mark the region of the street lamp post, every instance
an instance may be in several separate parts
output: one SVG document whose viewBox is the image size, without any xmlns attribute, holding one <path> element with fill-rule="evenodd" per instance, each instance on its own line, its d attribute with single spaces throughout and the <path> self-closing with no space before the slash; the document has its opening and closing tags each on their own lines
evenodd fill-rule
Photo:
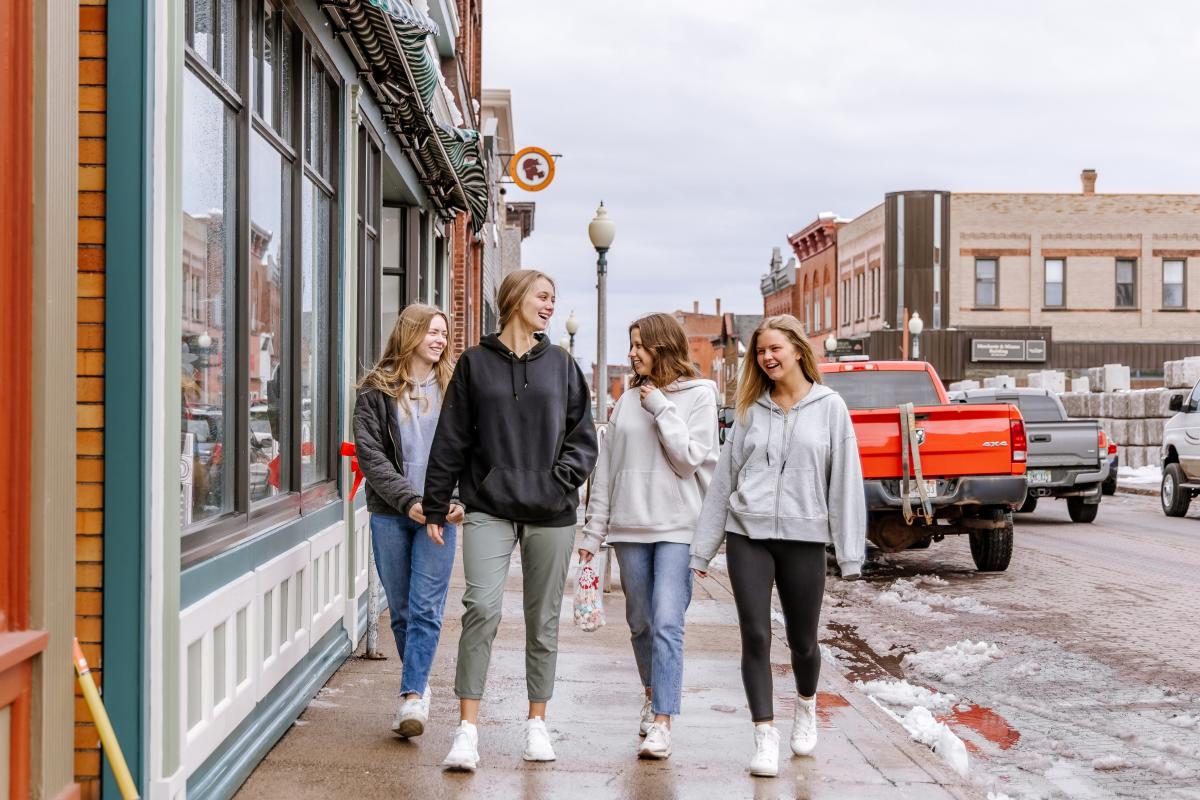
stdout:
<svg viewBox="0 0 1200 800">
<path fill-rule="evenodd" d="M 606 306 L 606 297 L 607 253 L 615 237 L 615 224 L 609 217 L 602 201 L 594 218 L 588 225 L 588 235 L 597 253 L 598 331 L 597 353 L 598 359 L 598 371 L 596 391 L 597 397 L 597 422 L 607 422 Z"/>
<path fill-rule="evenodd" d="M 914 311 L 908 322 L 908 330 L 912 337 L 911 359 L 916 360 L 920 359 L 920 336 L 923 330 L 923 321 L 918 312 Z"/>
<path fill-rule="evenodd" d="M 574 342 L 575 336 L 579 328 L 579 322 L 572 310 L 565 324 L 567 333 L 569 337 L 569 352 L 574 357 Z"/>
<path fill-rule="evenodd" d="M 838 346 L 838 341 L 836 336 L 831 333 L 824 341 L 824 345 L 826 353 L 826 357 L 831 359 L 833 358 Z"/>
</svg>

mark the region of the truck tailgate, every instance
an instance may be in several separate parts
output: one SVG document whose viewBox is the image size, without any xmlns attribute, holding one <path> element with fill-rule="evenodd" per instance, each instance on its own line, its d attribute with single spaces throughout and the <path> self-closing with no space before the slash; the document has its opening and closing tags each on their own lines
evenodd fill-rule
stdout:
<svg viewBox="0 0 1200 800">
<path fill-rule="evenodd" d="M 1095 419 L 1046 422 L 1026 422 L 1028 445 L 1028 463 L 1030 467 L 1098 467 L 1100 459 L 1098 440 L 1099 424 Z"/>
<path fill-rule="evenodd" d="M 917 428 L 924 430 L 924 442 L 919 448 L 923 475 L 930 478 L 972 475 L 1006 475 L 1023 473 L 1024 463 L 1014 463 L 1010 437 L 1010 404 L 989 405 L 955 405 L 919 406 L 915 410 Z M 902 472 L 899 411 L 895 408 L 851 410 L 851 416 L 857 437 L 864 479 L 898 479 Z"/>
</svg>

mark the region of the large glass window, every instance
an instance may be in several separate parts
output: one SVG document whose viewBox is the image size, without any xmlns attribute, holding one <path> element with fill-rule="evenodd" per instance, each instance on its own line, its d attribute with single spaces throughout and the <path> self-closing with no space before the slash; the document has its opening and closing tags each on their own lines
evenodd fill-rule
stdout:
<svg viewBox="0 0 1200 800">
<path fill-rule="evenodd" d="M 1136 260 L 1130 259 L 1117 259 L 1115 267 L 1116 287 L 1115 302 L 1116 308 L 1136 308 L 1137 295 L 1136 290 Z"/>
<path fill-rule="evenodd" d="M 358 361 L 360 378 L 375 362 L 381 353 L 380 304 L 380 253 L 381 179 L 382 154 L 379 141 L 363 122 L 358 130 L 358 257 L 359 261 L 358 284 Z"/>
<path fill-rule="evenodd" d="M 406 266 L 408 262 L 408 225 L 409 211 L 406 207 L 388 206 L 382 212 L 381 265 L 382 274 L 380 308 L 381 339 L 386 340 L 393 328 L 401 310 L 409 302 L 407 289 L 408 273 Z"/>
<path fill-rule="evenodd" d="M 189 564 L 229 546 L 259 530 L 324 501 L 325 492 L 304 493 L 304 503 L 283 499 L 332 478 L 332 309 L 336 300 L 333 276 L 338 88 L 281 3 L 270 0 L 190 0 L 186 5 L 186 42 L 182 105 L 182 422 L 184 561 Z M 238 26 L 239 12 L 249 24 Z"/>
<path fill-rule="evenodd" d="M 1044 295 L 1044 307 L 1063 307 L 1065 303 L 1065 260 L 1060 258 L 1046 259 L 1045 264 Z"/>
<path fill-rule="evenodd" d="M 993 258 L 976 258 L 975 263 L 975 307 L 988 307 L 997 305 L 997 260 Z"/>
<path fill-rule="evenodd" d="M 1164 308 L 1185 308 L 1185 259 L 1165 259 L 1163 263 L 1162 290 L 1162 304 Z"/>
</svg>

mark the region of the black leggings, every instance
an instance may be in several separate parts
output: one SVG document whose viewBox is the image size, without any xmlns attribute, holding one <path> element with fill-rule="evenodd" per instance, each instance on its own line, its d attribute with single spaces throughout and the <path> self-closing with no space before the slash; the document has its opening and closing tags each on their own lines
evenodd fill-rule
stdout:
<svg viewBox="0 0 1200 800">
<path fill-rule="evenodd" d="M 773 719 L 773 691 L 770 656 L 772 639 L 772 584 L 778 586 L 797 691 L 801 696 L 812 697 L 816 692 L 820 668 L 820 654 L 817 637 L 826 571 L 825 544 L 776 540 L 753 540 L 744 535 L 730 534 L 726 538 L 727 563 L 738 616 L 742 642 L 741 672 L 753 722 Z"/>
</svg>

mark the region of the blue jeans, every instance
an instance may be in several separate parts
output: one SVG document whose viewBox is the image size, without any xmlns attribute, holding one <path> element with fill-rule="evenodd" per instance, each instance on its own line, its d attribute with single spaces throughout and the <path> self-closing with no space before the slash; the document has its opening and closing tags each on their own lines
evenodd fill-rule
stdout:
<svg viewBox="0 0 1200 800">
<path fill-rule="evenodd" d="M 392 628 L 403 667 L 401 694 L 420 694 L 424 692 L 439 640 L 451 573 L 455 556 L 456 527 L 448 524 L 444 530 L 444 545 L 438 545 L 430 539 L 424 527 L 407 517 L 373 514 L 370 518 L 373 551 L 377 569 L 388 600 Z"/>
<path fill-rule="evenodd" d="M 643 686 L 652 689 L 652 709 L 655 714 L 675 716 L 680 713 L 682 685 L 684 617 L 692 595 L 693 577 L 689 565 L 689 545 L 669 542 L 653 543 L 614 543 L 625 593 L 626 611 L 635 658 Z"/>
</svg>

